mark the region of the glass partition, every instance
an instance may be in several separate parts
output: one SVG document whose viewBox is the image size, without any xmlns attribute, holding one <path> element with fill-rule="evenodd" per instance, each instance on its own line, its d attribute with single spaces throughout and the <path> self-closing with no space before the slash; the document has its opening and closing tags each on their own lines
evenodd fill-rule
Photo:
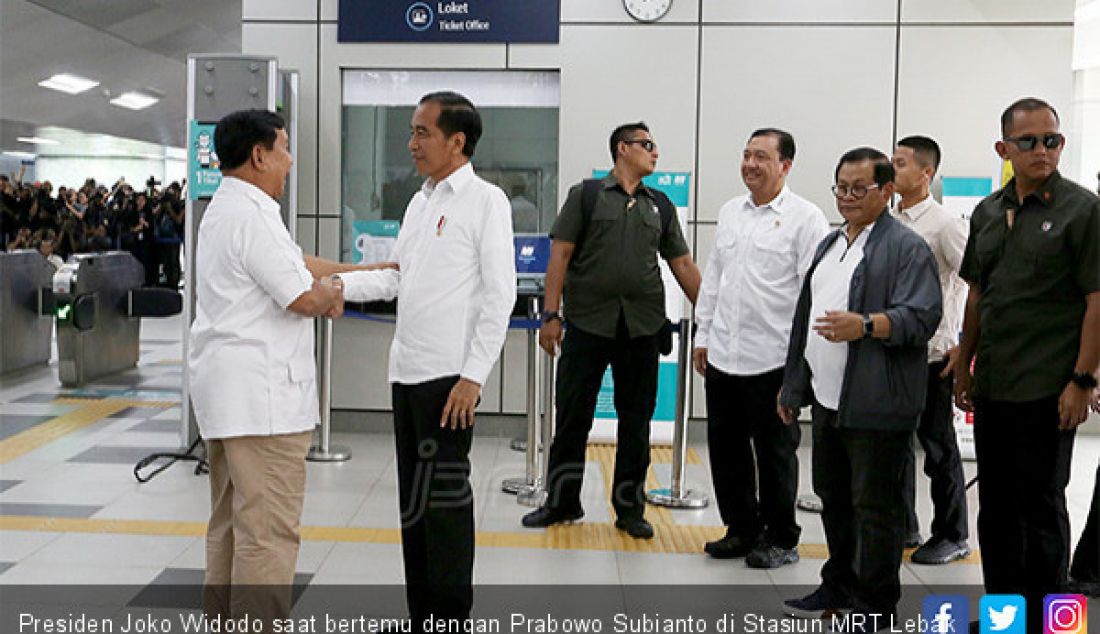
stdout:
<svg viewBox="0 0 1100 634">
<path fill-rule="evenodd" d="M 388 71 L 346 70 L 343 75 L 341 260 L 351 262 L 378 260 L 387 241 L 392 239 L 409 201 L 424 180 L 415 172 L 407 147 L 410 119 L 420 97 L 431 91 L 452 90 L 465 94 L 478 107 L 485 128 L 472 162 L 479 176 L 501 187 L 512 203 L 514 232 L 519 233 L 547 233 L 558 209 L 558 122 L 560 95 L 559 75 L 555 72 L 475 71 Z"/>
</svg>

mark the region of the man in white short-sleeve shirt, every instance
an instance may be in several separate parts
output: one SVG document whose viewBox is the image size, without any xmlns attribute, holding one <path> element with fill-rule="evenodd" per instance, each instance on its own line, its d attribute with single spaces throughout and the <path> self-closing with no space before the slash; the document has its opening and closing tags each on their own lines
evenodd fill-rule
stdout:
<svg viewBox="0 0 1100 634">
<path fill-rule="evenodd" d="M 278 206 L 292 162 L 283 119 L 263 109 L 231 113 L 218 122 L 214 136 L 224 178 L 201 219 L 196 242 L 196 312 L 190 335 L 188 376 L 194 413 L 206 446 L 210 466 L 211 512 L 207 533 L 204 608 L 208 615 L 261 618 L 264 622 L 289 615 L 290 589 L 298 553 L 300 521 L 305 482 L 305 457 L 319 416 L 313 347 L 313 318 L 320 315 L 338 316 L 343 307 L 342 291 L 330 280 L 315 281 L 281 219 Z"/>
<path fill-rule="evenodd" d="M 799 561 L 797 546 L 801 531 L 795 516 L 798 475 L 797 449 L 802 435 L 799 425 L 785 425 L 776 412 L 775 397 L 780 390 L 797 297 L 817 246 L 830 229 L 825 216 L 817 206 L 791 191 L 785 184 L 795 156 L 795 141 L 788 132 L 770 127 L 753 131 L 742 154 L 741 176 L 750 193 L 732 199 L 720 208 L 714 249 L 708 258 L 695 312 L 697 327 L 692 358 L 696 369 L 705 378 L 710 464 L 718 506 L 727 535 L 704 546 L 705 553 L 720 559 L 745 556 L 748 567 L 773 568 Z"/>
</svg>

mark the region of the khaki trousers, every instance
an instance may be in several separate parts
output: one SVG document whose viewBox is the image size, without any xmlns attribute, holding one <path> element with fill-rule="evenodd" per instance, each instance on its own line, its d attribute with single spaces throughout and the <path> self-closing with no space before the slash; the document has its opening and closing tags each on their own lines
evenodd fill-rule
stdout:
<svg viewBox="0 0 1100 634">
<path fill-rule="evenodd" d="M 224 618 L 257 618 L 265 623 L 288 617 L 291 605 L 291 588 L 300 542 L 300 522 L 305 486 L 305 459 L 312 437 L 312 431 L 271 436 L 248 436 L 205 441 L 210 466 L 211 514 L 207 529 L 204 610 L 208 616 L 220 615 Z"/>
</svg>

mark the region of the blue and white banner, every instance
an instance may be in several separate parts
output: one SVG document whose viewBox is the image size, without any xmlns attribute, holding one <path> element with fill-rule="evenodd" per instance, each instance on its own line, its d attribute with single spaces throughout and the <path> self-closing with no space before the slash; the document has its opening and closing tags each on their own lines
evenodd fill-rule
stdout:
<svg viewBox="0 0 1100 634">
<path fill-rule="evenodd" d="M 359 42 L 539 43 L 555 43 L 559 42 L 560 0 L 340 0 L 338 19 L 338 41 L 344 43 Z"/>
</svg>

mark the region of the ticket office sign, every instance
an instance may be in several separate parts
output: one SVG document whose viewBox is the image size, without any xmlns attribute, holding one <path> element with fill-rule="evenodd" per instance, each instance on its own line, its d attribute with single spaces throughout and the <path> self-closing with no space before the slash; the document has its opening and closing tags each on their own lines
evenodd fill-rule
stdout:
<svg viewBox="0 0 1100 634">
<path fill-rule="evenodd" d="M 532 43 L 555 43 L 559 42 L 560 0 L 340 0 L 338 19 L 338 41 L 342 43 L 366 42 Z"/>
</svg>

